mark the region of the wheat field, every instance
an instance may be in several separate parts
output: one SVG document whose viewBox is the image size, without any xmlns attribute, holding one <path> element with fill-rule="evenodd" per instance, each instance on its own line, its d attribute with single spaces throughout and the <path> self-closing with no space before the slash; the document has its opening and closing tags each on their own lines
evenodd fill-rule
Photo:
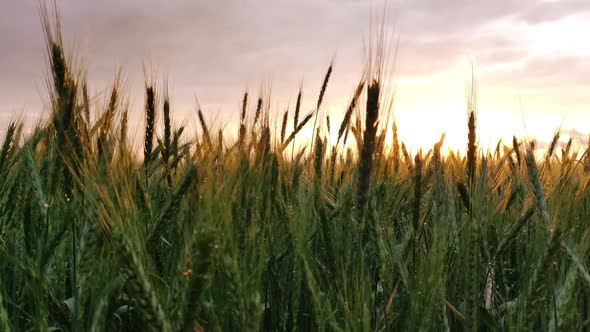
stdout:
<svg viewBox="0 0 590 332">
<path fill-rule="evenodd" d="M 28 133 L 18 119 L 8 125 L 0 154 L 0 331 L 533 331 L 574 331 L 590 329 L 589 223 L 590 219 L 590 157 L 587 149 L 575 149 L 571 143 L 559 148 L 559 132 L 546 150 L 536 149 L 534 141 L 516 138 L 489 151 L 478 147 L 475 107 L 468 101 L 464 129 L 468 143 L 464 154 L 441 152 L 444 136 L 428 150 L 411 154 L 397 137 L 397 123 L 388 121 L 389 107 L 380 70 L 383 53 L 375 52 L 351 97 L 343 119 L 319 118 L 333 67 L 328 68 L 313 110 L 303 110 L 300 91 L 295 108 L 280 114 L 278 125 L 271 125 L 272 110 L 260 99 L 244 93 L 238 133 L 230 133 L 208 125 L 201 111 L 196 114 L 201 128 L 194 134 L 173 125 L 174 112 L 164 86 L 148 79 L 145 88 L 145 128 L 141 152 L 134 149 L 128 138 L 128 112 L 119 78 L 114 82 L 105 106 L 94 103 L 82 71 L 74 67 L 63 47 L 58 22 L 45 13 L 42 17 L 46 33 L 50 113 Z M 327 138 L 337 132 L 336 144 Z M 312 138 L 301 133 L 312 128 Z"/>
</svg>

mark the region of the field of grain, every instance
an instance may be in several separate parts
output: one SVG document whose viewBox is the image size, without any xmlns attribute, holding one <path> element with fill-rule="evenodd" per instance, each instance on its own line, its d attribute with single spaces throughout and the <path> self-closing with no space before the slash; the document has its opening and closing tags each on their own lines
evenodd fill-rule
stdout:
<svg viewBox="0 0 590 332">
<path fill-rule="evenodd" d="M 105 106 L 100 108 L 88 94 L 86 77 L 68 61 L 57 25 L 45 15 L 51 113 L 28 134 L 19 120 L 9 124 L 0 153 L 0 331 L 434 331 L 443 330 L 466 331 L 576 331 L 590 328 L 589 222 L 590 218 L 590 158 L 587 150 L 558 145 L 559 133 L 546 151 L 535 148 L 535 142 L 517 138 L 490 151 L 478 148 L 474 97 L 466 102 L 465 133 L 468 143 L 465 156 L 441 151 L 444 136 L 429 150 L 411 155 L 398 139 L 396 123 L 387 121 L 390 106 L 384 95 L 381 52 L 370 54 L 366 73 L 351 92 L 350 105 L 342 119 L 318 117 L 333 67 L 328 68 L 313 110 L 302 110 L 300 91 L 294 108 L 280 115 L 277 128 L 268 120 L 275 111 L 265 106 L 262 98 L 245 93 L 237 134 L 209 127 L 200 109 L 196 116 L 201 126 L 195 135 L 172 125 L 174 114 L 164 87 L 156 81 L 146 81 L 143 150 L 135 152 L 128 138 L 128 114 L 119 80 L 115 81 Z M 301 132 L 312 127 L 313 137 L 302 137 Z M 337 132 L 338 142 L 330 143 L 329 135 Z"/>
</svg>

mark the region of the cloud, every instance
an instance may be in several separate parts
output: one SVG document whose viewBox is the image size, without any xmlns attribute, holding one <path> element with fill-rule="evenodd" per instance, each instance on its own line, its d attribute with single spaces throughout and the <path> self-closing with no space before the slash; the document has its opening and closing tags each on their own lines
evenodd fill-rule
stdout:
<svg viewBox="0 0 590 332">
<path fill-rule="evenodd" d="M 531 6 L 526 10 L 514 16 L 515 19 L 532 25 L 562 19 L 569 16 L 576 15 L 588 15 L 590 12 L 590 2 L 583 0 L 563 0 L 559 1 L 540 1 Z"/>
<path fill-rule="evenodd" d="M 174 98 L 181 105 L 192 105 L 196 92 L 204 106 L 215 109 L 237 107 L 242 90 L 247 86 L 254 95 L 263 81 L 272 84 L 273 95 L 279 100 L 293 99 L 303 78 L 306 99 L 313 100 L 329 62 L 335 57 L 336 65 L 326 100 L 348 99 L 363 64 L 363 42 L 369 33 L 371 14 L 379 16 L 382 3 L 362 0 L 281 0 L 243 0 L 193 1 L 189 0 L 99 1 L 62 1 L 60 3 L 66 45 L 74 45 L 87 64 L 93 91 L 106 90 L 120 64 L 129 81 L 131 100 L 136 109 L 142 107 L 143 62 L 153 63 L 160 75 L 170 75 Z M 544 100 L 547 90 L 568 86 L 570 91 L 559 91 L 572 105 L 590 102 L 580 90 L 586 85 L 590 68 L 580 55 L 572 54 L 532 54 L 529 32 L 541 24 L 573 16 L 587 15 L 590 11 L 590 3 L 583 0 L 546 1 L 521 0 L 474 1 L 468 0 L 395 0 L 388 3 L 388 28 L 398 30 L 400 39 L 396 74 L 400 77 L 429 77 L 460 66 L 462 61 L 471 61 L 483 72 L 487 87 L 505 86 L 526 90 Z M 11 112 L 16 102 L 36 110 L 40 108 L 39 90 L 43 90 L 44 48 L 36 0 L 0 1 L 0 42 L 4 53 L 0 59 L 0 109 Z"/>
<path fill-rule="evenodd" d="M 548 55 L 542 56 L 528 56 L 522 63 L 503 70 L 496 70 L 486 73 L 486 78 L 491 82 L 498 84 L 510 84 L 516 87 L 532 89 L 538 89 L 546 87 L 566 87 L 583 86 L 590 87 L 587 77 L 590 77 L 590 64 L 585 57 L 565 54 L 558 54 L 550 56 Z"/>
</svg>

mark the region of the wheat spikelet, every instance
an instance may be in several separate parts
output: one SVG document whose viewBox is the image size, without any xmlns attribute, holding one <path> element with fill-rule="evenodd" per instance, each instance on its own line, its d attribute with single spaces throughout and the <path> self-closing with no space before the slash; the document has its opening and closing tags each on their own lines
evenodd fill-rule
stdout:
<svg viewBox="0 0 590 332">
<path fill-rule="evenodd" d="M 379 109 L 380 85 L 378 81 L 374 81 L 368 86 L 367 93 L 366 111 L 365 124 L 365 128 L 359 160 L 357 186 L 357 192 L 355 204 L 357 222 L 363 222 L 364 213 L 364 209 L 368 198 L 373 161 L 373 155 L 375 148 L 375 142 Z"/>
<path fill-rule="evenodd" d="M 263 102 L 261 97 L 259 97 L 257 103 L 253 125 L 254 126 L 256 126 L 262 112 L 262 108 Z"/>
<path fill-rule="evenodd" d="M 444 132 L 441 136 L 440 140 L 434 145 L 433 150 L 433 161 L 435 169 L 435 170 L 439 172 L 442 171 L 442 167 L 441 162 L 442 164 L 440 150 L 444 142 L 445 137 L 445 133 Z"/>
<path fill-rule="evenodd" d="M 560 230 L 558 228 L 552 231 L 551 237 L 544 253 L 540 258 L 529 283 L 524 300 L 525 309 L 524 310 L 523 325 L 526 331 L 530 331 L 535 328 L 536 318 L 537 314 L 540 312 L 539 308 L 548 296 L 546 293 L 547 279 L 547 275 L 552 270 L 551 266 L 554 258 L 560 248 L 561 236 Z"/>
<path fill-rule="evenodd" d="M 283 115 L 282 124 L 281 126 L 280 139 L 281 144 L 283 144 L 285 139 L 287 125 L 288 117 L 288 110 L 286 110 Z"/>
<path fill-rule="evenodd" d="M 209 148 L 212 148 L 212 143 L 208 127 L 206 123 L 202 112 L 199 108 L 197 112 L 200 125 L 203 132 L 203 136 Z"/>
<path fill-rule="evenodd" d="M 246 116 L 247 112 L 248 98 L 248 92 L 246 91 L 245 90 L 242 102 L 242 108 L 240 118 L 240 123 L 245 123 Z"/>
<path fill-rule="evenodd" d="M 475 113 L 473 110 L 469 113 L 468 128 L 468 140 L 467 163 L 467 171 L 469 186 L 472 187 L 474 183 L 476 164 L 476 155 L 477 151 L 476 142 L 476 122 Z"/>
<path fill-rule="evenodd" d="M 352 118 L 352 114 L 355 109 L 364 87 L 364 77 L 358 84 L 356 89 L 350 102 L 345 113 L 344 117 L 339 129 L 338 134 L 337 145 L 344 133 L 349 127 L 351 118 Z M 346 144 L 346 140 L 344 140 L 344 144 Z"/>
<path fill-rule="evenodd" d="M 322 165 L 324 154 L 324 146 L 323 142 L 320 137 L 320 131 L 318 127 L 316 134 L 315 152 L 314 165 L 314 169 L 316 178 L 318 182 L 321 181 L 322 173 Z"/>
<path fill-rule="evenodd" d="M 422 174 L 423 162 L 420 153 L 416 153 L 414 160 L 414 194 L 412 206 L 413 226 L 416 233 L 420 223 L 420 209 L 422 201 Z"/>
<path fill-rule="evenodd" d="M 307 122 L 309 122 L 315 113 L 316 112 L 312 112 L 308 114 L 288 137 L 282 145 L 282 149 L 280 150 L 283 150 L 293 141 L 297 134 L 297 133 L 301 131 Z"/>
<path fill-rule="evenodd" d="M 54 192 L 54 184 L 59 182 L 58 173 L 61 172 L 62 188 L 67 200 L 71 199 L 74 173 L 78 171 L 75 165 L 79 161 L 83 151 L 79 135 L 77 107 L 78 82 L 75 74 L 70 67 L 65 57 L 60 30 L 60 22 L 56 10 L 55 31 L 52 30 L 47 9 L 43 4 L 41 8 L 41 14 L 47 54 L 49 60 L 52 83 L 50 93 L 52 113 L 52 122 L 55 133 L 54 158 L 51 166 L 49 192 Z"/>
<path fill-rule="evenodd" d="M 317 101 L 316 108 L 318 111 L 320 107 L 323 101 L 323 100 L 327 87 L 333 68 L 333 64 L 330 64 L 330 65 L 325 75 L 321 88 L 319 96 Z"/>
<path fill-rule="evenodd" d="M 82 231 L 82 237 L 80 241 L 80 245 L 77 264 L 79 266 L 78 273 L 79 277 L 77 283 L 78 288 L 76 292 L 77 300 L 80 304 L 79 307 L 84 308 L 90 300 L 93 294 L 83 291 L 83 290 L 91 288 L 89 284 L 96 280 L 93 272 L 96 268 L 94 261 L 95 255 L 99 254 L 105 242 L 104 233 L 101 234 L 95 225 L 88 222 L 84 224 Z M 85 318 L 84 315 L 84 310 L 78 310 L 76 318 L 78 322 L 83 322 Z"/>
<path fill-rule="evenodd" d="M 268 126 L 264 126 L 261 133 L 257 151 L 259 153 L 258 158 L 259 156 L 259 163 L 263 163 L 267 161 L 267 157 L 269 156 L 271 148 L 270 140 L 271 140 L 270 128 Z"/>
<path fill-rule="evenodd" d="M 100 132 L 98 140 L 98 150 L 99 158 L 105 159 L 109 159 L 111 152 L 111 148 L 108 141 L 109 137 L 107 136 L 111 133 L 111 129 L 115 115 L 119 102 L 119 73 L 111 90 L 111 91 L 107 108 L 105 111 L 100 128 Z"/>
<path fill-rule="evenodd" d="M 343 146 L 346 146 L 348 137 L 350 130 L 350 126 L 347 126 L 345 131 L 344 134 L 343 142 Z"/>
<path fill-rule="evenodd" d="M 562 162 L 567 161 L 570 155 L 570 151 L 572 146 L 573 141 L 571 137 L 570 138 L 566 144 L 565 148 L 562 149 Z"/>
<path fill-rule="evenodd" d="M 541 183 L 538 169 L 536 163 L 534 153 L 534 148 L 531 143 L 531 146 L 527 150 L 525 158 L 528 172 L 529 180 L 533 190 L 533 194 L 537 208 L 539 214 L 545 223 L 549 223 L 549 215 L 547 211 L 546 202 Z"/>
<path fill-rule="evenodd" d="M 552 316 L 548 325 L 549 331 L 553 332 L 562 330 L 565 331 L 575 329 L 571 324 L 579 320 L 576 316 L 576 312 L 571 308 L 575 299 L 578 276 L 578 268 L 573 264 L 567 271 L 563 285 L 558 295 L 556 300 L 557 314 Z"/>
<path fill-rule="evenodd" d="M 207 277 L 211 263 L 213 247 L 213 239 L 206 235 L 204 238 L 197 239 L 192 249 L 193 257 L 194 257 L 191 263 L 190 276 L 184 300 L 183 319 L 180 331 L 194 331 L 199 306 L 199 302 L 202 294 L 205 289 L 207 282 Z"/>
<path fill-rule="evenodd" d="M 509 228 L 507 233 L 503 236 L 501 241 L 498 245 L 494 257 L 499 257 L 501 253 L 505 250 L 512 241 L 514 241 L 518 234 L 524 227 L 527 223 L 529 219 L 533 216 L 534 212 L 535 211 L 533 207 L 529 207 L 519 219 Z"/>
<path fill-rule="evenodd" d="M 301 87 L 300 87 L 297 98 L 296 103 L 294 115 L 293 128 L 294 131 L 298 129 L 297 128 L 299 124 L 299 118 L 301 106 L 302 92 L 302 91 Z"/>
<path fill-rule="evenodd" d="M 518 165 L 519 166 L 521 165 L 522 155 L 521 157 L 520 145 L 516 137 L 517 136 L 513 136 L 513 141 L 512 139 L 513 147 L 513 152 L 515 153 Z"/>
<path fill-rule="evenodd" d="M 123 267 L 123 272 L 128 278 L 127 284 L 131 293 L 136 301 L 144 322 L 150 331 L 172 331 L 170 323 L 168 322 L 165 314 L 159 302 L 155 291 L 148 278 L 142 263 L 139 258 L 125 238 L 119 239 L 119 251 Z"/>
<path fill-rule="evenodd" d="M 458 181 L 456 185 L 460 198 L 464 208 L 465 208 L 465 211 L 469 212 L 471 208 L 471 204 L 469 196 L 469 192 L 464 182 L 460 181 Z"/>
<path fill-rule="evenodd" d="M 150 234 L 147 241 L 150 247 L 151 248 L 155 248 L 157 240 L 158 242 L 161 235 L 164 233 L 165 229 L 171 221 L 172 218 L 178 210 L 181 198 L 187 193 L 197 178 L 197 167 L 193 164 L 188 170 L 180 183 L 175 190 L 160 214 L 153 230 Z"/>
<path fill-rule="evenodd" d="M 2 171 L 7 158 L 13 147 L 15 142 L 13 141 L 15 134 L 16 127 L 16 123 L 12 121 L 9 125 L 5 135 L 4 141 L 2 147 L 0 151 L 0 172 Z"/>
<path fill-rule="evenodd" d="M 329 79 L 332 72 L 333 65 L 331 64 L 329 67 L 327 72 L 324 78 L 316 106 L 314 122 L 312 132 L 316 132 L 315 131 L 317 127 L 317 120 L 319 113 L 320 108 L 322 103 Z M 315 136 L 312 136 L 311 144 L 313 147 L 314 143 Z"/>
<path fill-rule="evenodd" d="M 128 122 L 128 109 L 125 109 L 122 114 L 121 119 L 120 131 L 119 142 L 119 147 L 121 152 L 125 151 L 125 146 L 127 142 Z"/>
<path fill-rule="evenodd" d="M 156 109 L 156 93 L 154 87 L 151 85 L 146 85 L 146 99 L 145 106 L 146 124 L 144 144 L 144 161 L 147 170 L 147 165 L 151 160 L 152 153 L 153 147 L 153 141 L 155 125 Z"/>
<path fill-rule="evenodd" d="M 164 98 L 163 109 L 164 131 L 164 140 L 163 138 L 164 147 L 162 150 L 162 156 L 164 160 L 164 163 L 168 164 L 167 163 L 170 156 L 171 142 L 171 126 L 170 107 L 170 103 L 169 98 L 166 94 Z"/>
<path fill-rule="evenodd" d="M 402 142 L 401 146 L 402 154 L 404 158 L 404 160 L 408 168 L 409 169 L 411 169 L 413 167 L 412 163 L 412 159 L 408 152 L 404 143 Z"/>
<path fill-rule="evenodd" d="M 400 158 L 400 147 L 398 137 L 398 131 L 396 122 L 394 120 L 392 127 L 392 149 L 393 169 L 396 174 L 399 168 Z"/>
<path fill-rule="evenodd" d="M 479 291 L 479 281 L 478 277 L 480 258 L 480 232 L 479 221 L 472 219 L 466 227 L 468 227 L 467 239 L 468 241 L 468 248 L 467 257 L 468 269 L 467 276 L 468 284 L 466 288 L 467 292 L 466 304 L 466 308 L 468 312 L 467 329 L 473 331 L 478 330 L 478 309 L 479 305 L 478 300 L 480 292 Z"/>
<path fill-rule="evenodd" d="M 104 331 L 104 321 L 106 318 L 105 312 L 107 311 L 110 301 L 112 294 L 119 289 L 127 280 L 126 275 L 120 275 L 112 281 L 103 291 L 100 295 L 99 301 L 94 307 L 94 312 L 92 315 L 92 320 L 89 331 L 94 332 Z"/>
<path fill-rule="evenodd" d="M 553 155 L 559 139 L 560 137 L 560 133 L 558 130 L 554 135 L 548 149 L 546 156 L 546 162 L 549 163 L 551 158 Z"/>
<path fill-rule="evenodd" d="M 8 332 L 12 331 L 10 322 L 4 303 L 2 291 L 0 291 L 0 330 Z M 0 281 L 2 281 L 1 278 Z"/>
<path fill-rule="evenodd" d="M 244 94 L 242 102 L 242 108 L 240 118 L 240 124 L 238 136 L 238 142 L 240 149 L 241 150 L 242 150 L 246 134 L 246 127 L 245 123 L 247 110 L 248 98 L 248 93 L 247 90 Z"/>
</svg>

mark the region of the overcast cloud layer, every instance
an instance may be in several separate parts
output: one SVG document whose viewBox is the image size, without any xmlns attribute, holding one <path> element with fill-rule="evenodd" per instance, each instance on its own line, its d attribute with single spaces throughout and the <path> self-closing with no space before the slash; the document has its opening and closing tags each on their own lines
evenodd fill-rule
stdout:
<svg viewBox="0 0 590 332">
<path fill-rule="evenodd" d="M 66 45 L 75 49 L 86 65 L 92 90 L 96 93 L 104 92 L 113 80 L 118 66 L 123 67 L 132 107 L 138 118 L 142 102 L 143 64 L 152 64 L 160 78 L 169 77 L 174 104 L 178 112 L 188 114 L 194 110 L 195 93 L 209 118 L 222 121 L 236 117 L 241 94 L 245 88 L 256 94 L 263 86 L 271 90 L 275 104 L 285 104 L 294 99 L 301 81 L 308 101 L 313 102 L 325 71 L 331 60 L 335 59 L 335 71 L 326 97 L 331 113 L 340 114 L 359 77 L 363 62 L 363 42 L 369 34 L 371 11 L 378 12 L 384 7 L 381 1 L 341 0 L 324 1 L 312 0 L 208 1 L 168 0 L 117 1 L 61 0 L 59 4 Z M 395 115 L 400 125 L 400 135 L 410 136 L 418 118 L 433 135 L 423 135 L 427 145 L 443 131 L 451 131 L 465 116 L 464 85 L 473 62 L 479 81 L 479 108 L 482 137 L 499 137 L 511 133 L 531 132 L 548 136 L 560 125 L 585 133 L 590 132 L 590 45 L 586 36 L 590 28 L 590 1 L 579 0 L 547 1 L 518 0 L 475 1 L 469 0 L 389 1 L 387 23 L 389 30 L 399 33 L 399 47 L 394 78 L 397 88 Z M 43 38 L 36 0 L 2 0 L 0 6 L 0 129 L 17 110 L 23 109 L 26 117 L 34 117 L 42 111 L 45 67 Z M 455 140 L 462 140 L 464 135 L 458 132 Z"/>
</svg>

